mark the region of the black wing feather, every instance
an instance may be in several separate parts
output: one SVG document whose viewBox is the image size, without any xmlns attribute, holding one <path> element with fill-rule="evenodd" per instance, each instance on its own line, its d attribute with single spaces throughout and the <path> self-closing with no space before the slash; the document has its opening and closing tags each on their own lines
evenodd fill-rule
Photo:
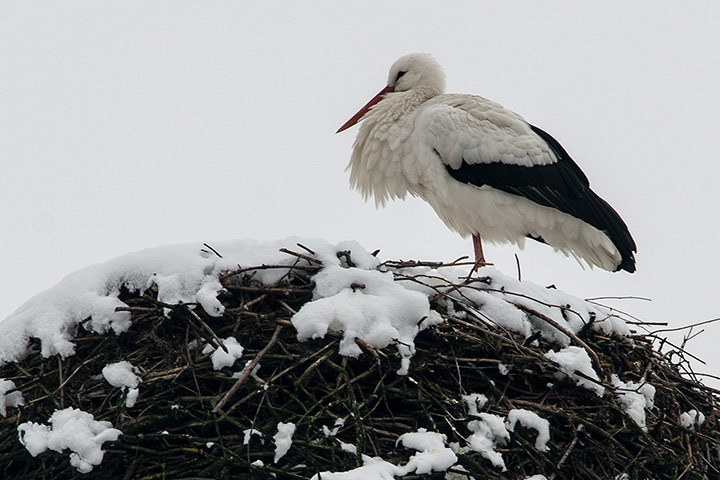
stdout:
<svg viewBox="0 0 720 480">
<path fill-rule="evenodd" d="M 488 163 L 468 164 L 464 160 L 457 170 L 447 165 L 448 172 L 454 179 L 480 187 L 486 185 L 502 191 L 524 197 L 540 205 L 553 208 L 575 217 L 606 233 L 621 254 L 622 260 L 618 268 L 631 272 L 635 271 L 635 259 L 636 245 L 625 223 L 619 215 L 610 205 L 591 190 L 586 176 L 560 144 L 550 135 L 537 127 L 530 125 L 531 129 L 547 143 L 557 158 L 557 163 L 528 167 L 520 165 L 511 165 L 498 162 Z"/>
</svg>

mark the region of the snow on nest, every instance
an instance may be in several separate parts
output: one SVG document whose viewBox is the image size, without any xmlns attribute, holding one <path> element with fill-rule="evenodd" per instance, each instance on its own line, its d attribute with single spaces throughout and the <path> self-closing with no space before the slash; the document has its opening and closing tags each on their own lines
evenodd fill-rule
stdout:
<svg viewBox="0 0 720 480">
<path fill-rule="evenodd" d="M 163 246 L 127 254 L 102 263 L 90 266 L 69 275 L 53 287 L 36 295 L 0 323 L 0 364 L 22 360 L 28 353 L 29 338 L 38 338 L 41 342 L 41 352 L 44 357 L 55 355 L 66 357 L 73 354 L 72 332 L 77 324 L 89 318 L 84 327 L 101 334 L 111 330 L 118 334 L 125 332 L 130 326 L 130 313 L 116 312 L 115 308 L 126 306 L 117 298 L 121 288 L 142 292 L 154 284 L 158 287 L 158 300 L 169 304 L 186 303 L 198 303 L 210 316 L 220 316 L 225 310 L 215 296 L 222 288 L 217 277 L 222 271 L 236 269 L 240 266 L 258 266 L 264 264 L 292 265 L 297 258 L 278 251 L 284 247 L 297 249 L 296 243 L 301 242 L 314 250 L 324 265 L 340 264 L 335 252 L 349 248 L 354 252 L 353 259 L 361 268 L 371 268 L 378 264 L 377 260 L 354 242 L 342 242 L 334 246 L 323 240 L 289 238 L 284 240 L 263 242 L 249 239 L 212 243 L 213 248 L 222 254 L 222 258 L 197 243 Z M 275 283 L 286 272 L 281 269 L 257 270 L 254 279 L 267 283 Z"/>
<path fill-rule="evenodd" d="M 681 425 L 692 432 L 696 432 L 696 426 L 699 427 L 705 422 L 706 418 L 704 414 L 700 412 L 695 409 L 692 409 L 687 412 L 683 412 L 681 415 Z"/>
<path fill-rule="evenodd" d="M 600 383 L 599 377 L 593 368 L 591 360 L 587 352 L 582 348 L 575 346 L 568 346 L 557 352 L 551 349 L 544 356 L 550 360 L 558 364 L 560 371 L 557 376 L 566 375 L 575 383 L 582 387 L 595 392 L 599 396 L 603 396 L 606 390 Z M 591 378 L 596 380 L 596 383 L 575 373 L 580 372 Z"/>
<path fill-rule="evenodd" d="M 279 459 L 283 457 L 289 450 L 292 444 L 292 437 L 295 432 L 297 426 L 293 423 L 287 423 L 279 422 L 277 426 L 277 432 L 273 438 L 276 448 L 273 463 L 277 463 Z"/>
<path fill-rule="evenodd" d="M 62 453 L 66 449 L 71 449 L 70 462 L 80 473 L 87 473 L 102 462 L 104 451 L 101 447 L 104 442 L 117 440 L 122 432 L 113 428 L 111 423 L 107 421 L 96 421 L 91 414 L 70 407 L 62 410 L 56 410 L 48 420 L 50 425 L 41 424 L 33 422 L 26 422 L 18 426 L 19 438 L 23 444 L 33 457 L 49 449 Z"/>
<path fill-rule="evenodd" d="M 399 374 L 407 374 L 410 360 L 414 353 L 414 339 L 418 331 L 442 320 L 437 314 L 431 315 L 427 297 L 421 293 L 407 289 L 394 281 L 393 273 L 383 273 L 375 270 L 350 269 L 332 265 L 326 267 L 314 277 L 315 282 L 314 301 L 307 303 L 293 317 L 292 322 L 297 330 L 299 340 L 322 337 L 330 330 L 346 332 L 340 344 L 339 353 L 345 356 L 357 357 L 363 352 L 353 339 L 359 338 L 376 347 L 383 348 L 395 341 L 402 360 Z M 429 320 L 421 324 L 424 318 Z"/>
<path fill-rule="evenodd" d="M 611 380 L 613 385 L 616 389 L 615 394 L 620 404 L 624 409 L 626 413 L 630 416 L 643 431 L 647 432 L 646 419 L 645 410 L 654 408 L 654 398 L 656 391 L 655 387 L 648 383 L 644 382 L 638 383 L 630 381 L 624 382 L 615 374 L 611 374 Z"/>
<path fill-rule="evenodd" d="M 592 321 L 595 328 L 607 334 L 616 333 L 622 336 L 630 335 L 630 329 L 624 321 L 607 309 L 573 296 L 554 288 L 545 287 L 526 281 L 521 281 L 505 275 L 494 268 L 486 267 L 479 269 L 476 279 L 483 279 L 485 283 L 469 283 L 459 288 L 446 288 L 451 284 L 458 284 L 467 278 L 467 270 L 455 267 L 434 268 L 424 267 L 401 268 L 408 276 L 402 283 L 406 288 L 415 289 L 425 293 L 429 296 L 437 293 L 435 288 L 444 288 L 450 297 L 463 303 L 469 303 L 480 306 L 480 313 L 485 320 L 499 327 L 529 337 L 534 331 L 539 331 L 543 337 L 563 347 L 570 345 L 570 338 L 546 322 L 527 313 L 524 309 L 539 313 L 575 334 Z"/>
<path fill-rule="evenodd" d="M 21 391 L 13 391 L 16 387 L 13 381 L 0 378 L 0 414 L 2 417 L 6 417 L 8 407 L 18 407 L 24 405 L 24 399 Z"/>
<path fill-rule="evenodd" d="M 408 461 L 405 465 L 396 465 L 386 461 L 379 457 L 370 457 L 362 454 L 363 466 L 344 472 L 322 472 L 313 476 L 310 480 L 392 480 L 397 477 L 415 473 L 419 475 L 435 472 L 443 472 L 455 465 L 458 459 L 452 449 L 446 446 L 447 439 L 445 435 L 421 428 L 416 431 L 403 434 L 397 439 L 397 444 L 401 444 L 406 448 L 417 451 Z"/>
<path fill-rule="evenodd" d="M 198 244 L 173 245 L 153 248 L 129 254 L 91 266 L 69 275 L 55 286 L 35 296 L 0 323 L 0 365 L 21 360 L 27 356 L 31 339 L 39 339 L 41 354 L 45 357 L 59 355 L 63 358 L 74 354 L 73 333 L 80 322 L 85 329 L 100 333 L 122 334 L 131 326 L 130 313 L 115 310 L 126 305 L 118 298 L 121 289 L 142 292 L 154 285 L 158 288 L 158 300 L 168 304 L 186 303 L 199 305 L 209 316 L 221 316 L 225 309 L 216 296 L 222 289 L 218 275 L 224 271 L 263 265 L 292 265 L 298 258 L 281 252 L 281 248 L 297 249 L 298 242 L 310 248 L 325 267 L 315 275 L 314 297 L 291 319 L 300 340 L 324 336 L 329 330 L 345 332 L 339 352 L 347 356 L 359 356 L 361 351 L 353 339 L 358 338 L 380 349 L 394 342 L 402 358 L 399 374 L 406 374 L 414 351 L 414 339 L 419 331 L 442 320 L 437 313 L 430 310 L 428 296 L 436 294 L 438 288 L 444 289 L 450 297 L 475 307 L 484 318 L 502 328 L 528 336 L 535 331 L 540 331 L 544 337 L 565 348 L 571 341 L 567 336 L 548 324 L 522 310 L 527 307 L 551 319 L 568 330 L 577 332 L 594 318 L 595 329 L 629 335 L 629 329 L 623 321 L 602 308 L 556 290 L 513 279 L 491 268 L 482 268 L 478 274 L 487 283 L 477 283 L 455 288 L 467 275 L 466 269 L 455 267 L 438 268 L 418 267 L 400 269 L 378 268 L 380 261 L 354 241 L 345 241 L 334 245 L 324 240 L 292 238 L 275 241 L 238 240 L 212 243 L 213 251 Z M 269 284 L 278 281 L 288 270 L 275 268 L 255 271 L 254 279 Z M 336 253 L 350 249 L 355 267 L 345 269 Z"/>
<path fill-rule="evenodd" d="M 467 268 L 452 267 L 432 268 L 423 266 L 400 268 L 384 265 L 354 241 L 333 244 L 319 239 L 290 238 L 277 241 L 238 240 L 212 243 L 212 250 L 197 244 L 172 245 L 135 252 L 75 272 L 51 288 L 35 296 L 0 323 L 0 363 L 17 362 L 36 352 L 30 339 L 38 339 L 43 357 L 58 355 L 64 358 L 74 354 L 73 334 L 80 324 L 86 330 L 120 335 L 131 327 L 130 313 L 115 309 L 126 306 L 118 297 L 122 289 L 141 293 L 155 284 L 159 301 L 169 304 L 185 303 L 204 310 L 211 317 L 223 316 L 224 308 L 216 297 L 222 288 L 219 278 L 220 272 L 264 265 L 284 265 L 288 268 L 256 269 L 253 279 L 270 285 L 280 280 L 298 259 L 279 249 L 298 250 L 298 242 L 311 250 L 324 267 L 314 276 L 313 300 L 305 304 L 291 319 L 299 340 L 324 336 L 329 330 L 344 332 L 338 352 L 349 357 L 361 355 L 355 337 L 380 349 L 394 343 L 403 360 L 397 374 L 407 374 L 415 350 L 414 339 L 420 330 L 444 320 L 430 308 L 429 297 L 441 292 L 458 303 L 457 317 L 473 315 L 484 322 L 527 336 L 539 331 L 543 337 L 561 347 L 563 352 L 577 352 L 566 335 L 528 311 L 537 312 L 574 334 L 593 320 L 593 327 L 607 333 L 630 334 L 626 324 L 607 310 L 556 290 L 516 280 L 490 268 L 483 268 L 467 283 Z M 101 442 L 115 438 L 121 433 L 82 411 L 57 410 L 49 420 L 53 427 L 27 422 L 19 427 L 20 437 L 34 456 L 48 447 L 59 451 L 71 448 L 73 465 L 86 472 L 102 460 Z M 445 437 L 437 433 L 420 430 L 400 436 L 399 443 L 418 452 L 404 465 L 399 466 L 363 455 L 363 466 L 348 472 L 324 473 L 322 478 L 390 478 L 394 475 L 448 470 L 462 449 L 445 447 Z M 468 448 L 479 452 L 499 467 L 505 468 L 502 456 L 493 449 L 507 441 L 516 423 L 538 430 L 536 449 L 544 451 L 549 438 L 546 421 L 531 412 L 517 411 L 506 419 L 479 411 L 488 399 L 480 393 L 463 396 L 473 419 L 468 422 Z M 106 366 L 103 373 L 110 384 L 129 389 L 128 402 L 135 400 L 140 379 L 128 361 Z M 228 353 L 214 344 L 213 366 L 217 369 L 233 364 L 242 355 L 243 347 L 234 337 L 223 340 Z M 23 403 L 22 395 L 11 382 L 0 379 L 0 414 Z M 275 438 L 277 462 L 291 446 L 295 425 L 280 423 Z M 576 355 L 581 361 L 560 358 L 563 372 L 571 377 L 575 369 L 594 375 L 585 355 Z M 54 441 L 68 425 L 81 425 L 87 434 L 72 445 Z M 641 395 L 646 403 L 635 402 L 631 391 L 619 398 L 643 414 L 649 395 Z M 337 253 L 350 250 L 354 267 L 344 265 Z M 456 308 L 452 301 L 444 301 L 449 313 Z M 254 432 L 246 430 L 246 443 Z M 622 384 L 630 391 L 636 385 Z M 347 443 L 347 452 L 356 448 Z"/>
<path fill-rule="evenodd" d="M 242 357 L 244 349 L 238 342 L 236 338 L 232 337 L 229 337 L 221 340 L 225 349 L 207 343 L 202 349 L 202 353 L 205 354 L 212 352 L 211 359 L 214 370 L 220 370 L 225 367 L 231 367 L 236 361 Z"/>
<path fill-rule="evenodd" d="M 124 391 L 127 390 L 126 405 L 129 409 L 135 405 L 139 392 L 138 386 L 142 379 L 136 375 L 139 370 L 126 360 L 114 363 L 108 364 L 102 369 L 102 374 L 106 381 L 115 387 L 120 388 Z"/>
</svg>

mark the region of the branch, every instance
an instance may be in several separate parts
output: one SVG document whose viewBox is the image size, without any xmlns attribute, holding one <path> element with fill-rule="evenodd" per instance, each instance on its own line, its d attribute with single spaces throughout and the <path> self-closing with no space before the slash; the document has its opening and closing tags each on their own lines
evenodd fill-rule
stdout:
<svg viewBox="0 0 720 480">
<path fill-rule="evenodd" d="M 230 389 L 212 410 L 213 413 L 217 413 L 228 402 L 250 375 L 261 359 L 277 341 L 279 334 L 283 327 L 282 325 L 278 325 L 275 330 L 269 342 L 255 357 L 245 368 L 244 372 Z"/>
</svg>

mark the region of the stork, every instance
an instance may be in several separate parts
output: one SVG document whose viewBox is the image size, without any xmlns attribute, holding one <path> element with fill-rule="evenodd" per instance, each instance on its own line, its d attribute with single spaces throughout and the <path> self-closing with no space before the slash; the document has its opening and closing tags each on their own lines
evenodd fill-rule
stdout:
<svg viewBox="0 0 720 480">
<path fill-rule="evenodd" d="M 388 200 L 413 195 L 427 201 L 446 225 L 464 237 L 472 236 L 477 266 L 485 263 L 481 238 L 494 243 L 513 243 L 523 248 L 526 237 L 547 244 L 556 250 L 606 270 L 634 272 L 636 245 L 624 221 L 610 205 L 591 190 L 587 177 L 560 144 L 550 135 L 499 104 L 477 95 L 461 94 L 445 94 L 445 75 L 440 65 L 430 54 L 416 53 L 403 56 L 391 66 L 386 86 L 339 129 L 337 134 L 362 121 L 348 166 L 351 186 L 359 191 L 366 200 L 373 195 L 377 206 L 384 206 Z"/>
</svg>

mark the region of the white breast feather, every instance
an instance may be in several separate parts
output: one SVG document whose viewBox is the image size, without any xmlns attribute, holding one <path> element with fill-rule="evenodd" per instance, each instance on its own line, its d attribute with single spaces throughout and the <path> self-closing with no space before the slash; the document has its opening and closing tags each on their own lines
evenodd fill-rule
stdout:
<svg viewBox="0 0 720 480">
<path fill-rule="evenodd" d="M 395 103 L 384 101 L 374 106 L 364 119 L 353 146 L 353 152 L 347 168 L 350 172 L 350 185 L 361 193 L 364 199 L 374 196 L 376 206 L 384 206 L 387 201 L 396 198 L 403 199 L 411 189 L 410 179 L 414 176 L 403 170 L 403 163 L 413 159 L 412 143 L 407 141 L 413 129 L 413 115 L 398 115 L 403 112 Z"/>
</svg>

